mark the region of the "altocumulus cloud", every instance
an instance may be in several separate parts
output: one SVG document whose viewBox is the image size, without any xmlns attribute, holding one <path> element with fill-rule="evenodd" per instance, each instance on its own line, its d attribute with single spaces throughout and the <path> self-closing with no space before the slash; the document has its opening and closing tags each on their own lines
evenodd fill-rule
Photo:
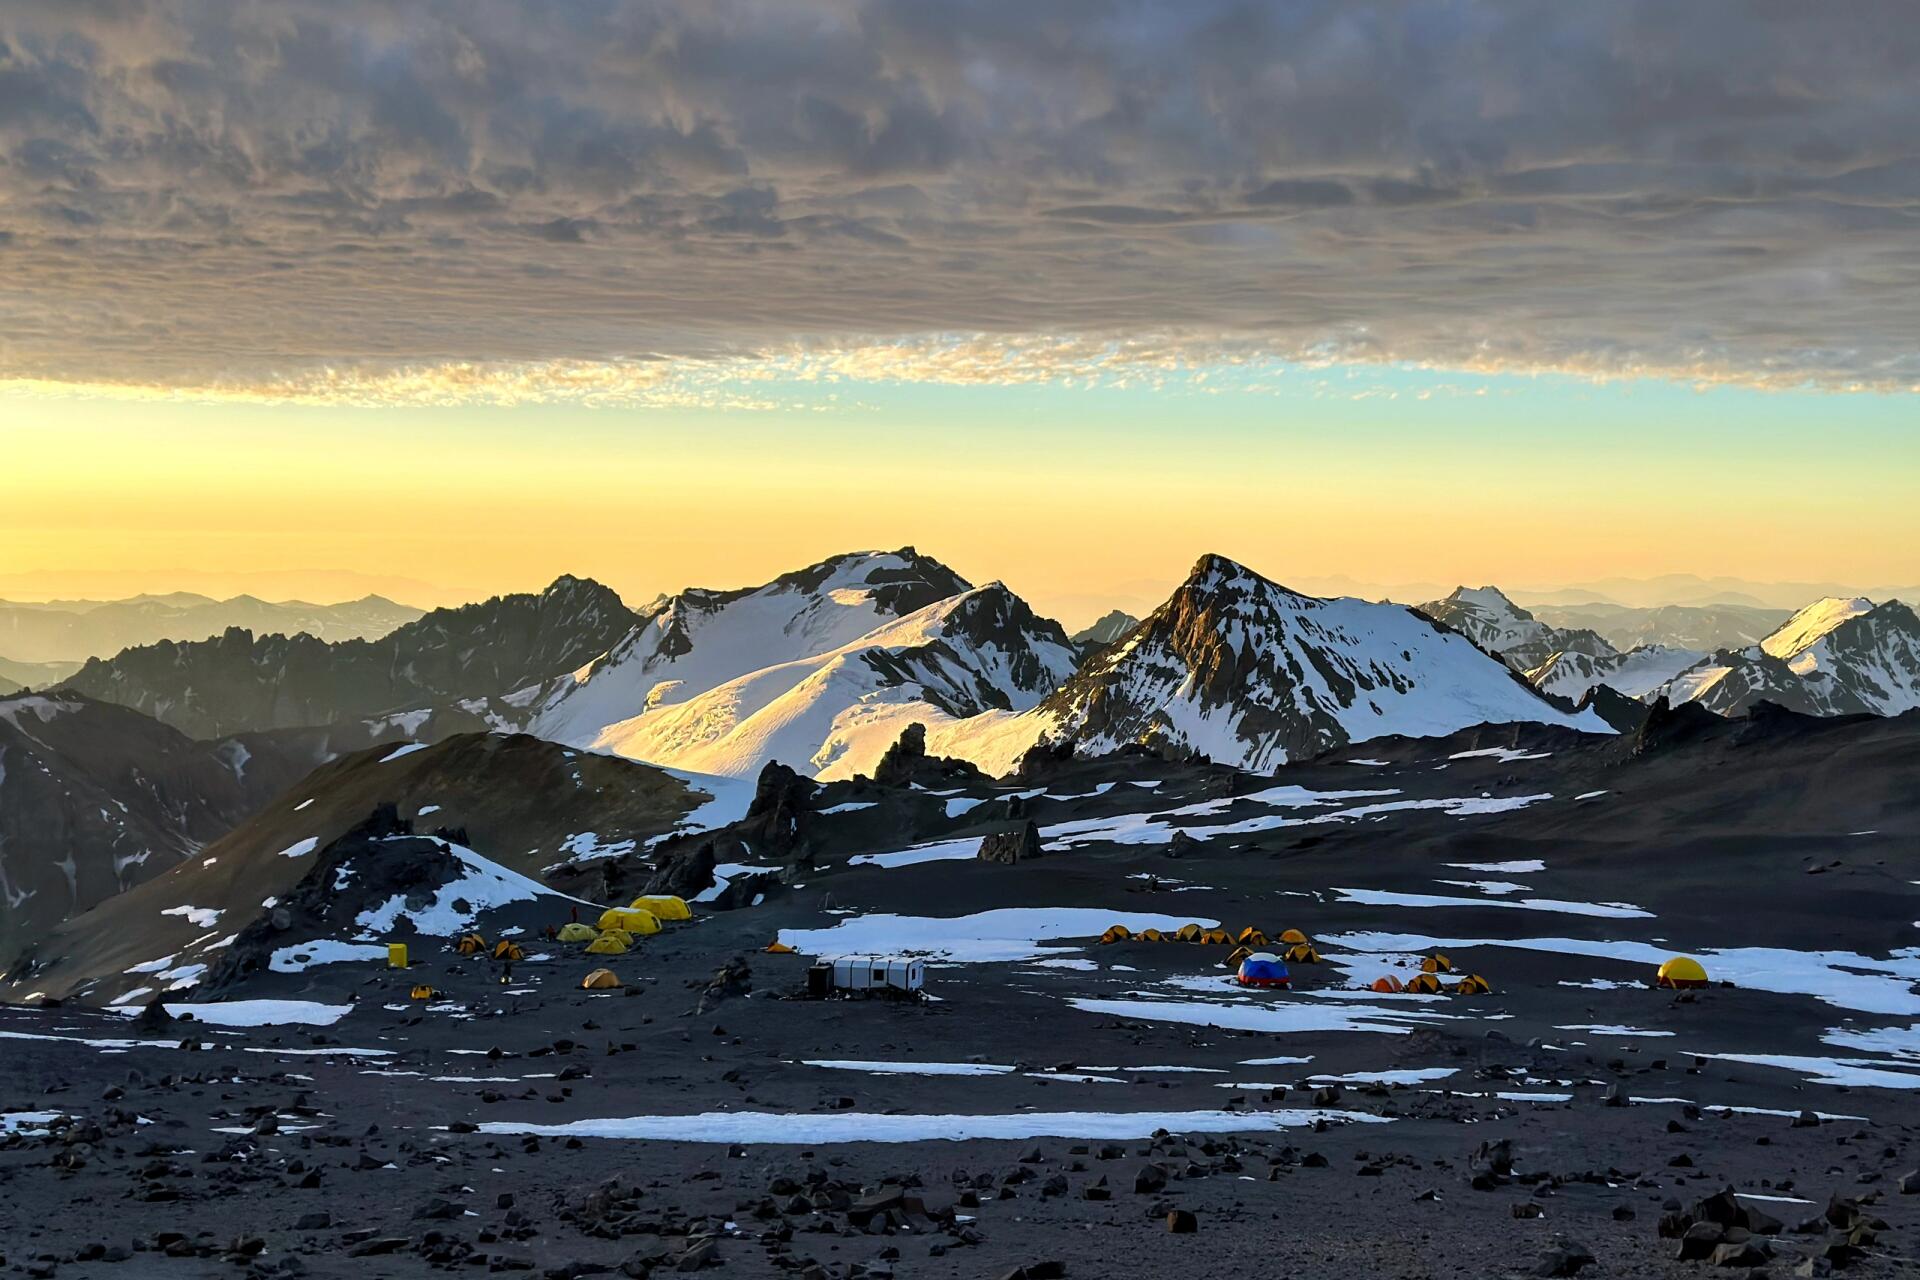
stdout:
<svg viewBox="0 0 1920 1280">
<path fill-rule="evenodd" d="M 1162 381 L 1227 363 L 1356 361 L 1846 388 L 1920 386 L 1920 133 L 1920 15 L 1907 3 L 1304 3 L 844 0 L 414 0 L 8 0 L 0 25 L 0 380 L 48 390 L 378 403 L 569 398 L 592 402 L 769 405 L 775 380 Z"/>
</svg>

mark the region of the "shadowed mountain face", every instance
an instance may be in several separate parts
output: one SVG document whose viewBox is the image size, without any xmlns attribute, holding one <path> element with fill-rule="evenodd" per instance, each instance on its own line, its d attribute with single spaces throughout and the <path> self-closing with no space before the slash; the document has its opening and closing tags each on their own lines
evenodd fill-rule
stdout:
<svg viewBox="0 0 1920 1280">
<path fill-rule="evenodd" d="M 167 866 L 152 868 L 143 882 L 60 924 L 57 916 L 15 922 L 0 949 L 0 972 L 27 953 L 36 958 L 31 988 L 64 993 L 70 980 L 93 983 L 90 998 L 102 1003 L 125 990 L 156 985 L 156 971 L 127 973 L 129 966 L 165 955 L 180 969 L 219 963 L 221 942 L 261 920 L 260 935 L 271 939 L 293 926 L 272 927 L 272 910 L 314 873 L 322 850 L 383 806 L 423 833 L 446 827 L 489 852 L 490 860 L 513 875 L 536 878 L 565 866 L 576 880 L 589 878 L 597 860 L 629 856 L 681 828 L 692 814 L 715 801 L 715 795 L 664 771 L 614 757 L 584 753 L 522 735 L 466 734 L 426 747 L 380 745 L 278 781 L 276 797 L 243 820 L 212 813 L 196 828 L 203 837 Z M 371 884 L 341 885 L 329 879 L 325 887 L 356 907 L 332 912 L 347 920 L 384 899 Z M 75 855 L 93 879 L 111 871 L 104 853 Z M 114 717 L 134 719 L 132 712 L 91 704 Z M 408 883 L 393 890 L 411 892 L 420 886 Z"/>
<path fill-rule="evenodd" d="M 194 736 L 213 736 L 236 731 L 331 724 L 393 713 L 419 713 L 439 707 L 451 730 L 479 728 L 489 723 L 488 700 L 583 665 L 617 642 L 638 621 L 613 591 L 592 581 L 563 576 L 538 595 L 508 595 L 460 608 L 436 610 L 376 641 L 350 640 L 331 644 L 307 635 L 258 635 L 237 628 L 210 640 L 180 644 L 165 642 L 90 661 L 67 682 L 86 694 L 139 709 Z"/>
<path fill-rule="evenodd" d="M 17 662 L 78 664 L 92 657 L 108 657 L 125 649 L 164 641 L 189 642 L 215 637 L 234 627 L 261 633 L 306 634 L 322 640 L 375 639 L 423 616 L 421 610 L 376 596 L 330 605 L 317 605 L 299 601 L 271 602 L 244 595 L 221 601 L 187 592 L 110 601 L 75 600 L 25 604 L 0 601 L 0 655 Z"/>
<path fill-rule="evenodd" d="M 135 711 L 64 692 L 0 698 L 0 937 L 19 939 L 164 872 L 237 825 L 322 758 L 323 746 L 308 735 L 252 734 L 200 742 Z"/>
</svg>

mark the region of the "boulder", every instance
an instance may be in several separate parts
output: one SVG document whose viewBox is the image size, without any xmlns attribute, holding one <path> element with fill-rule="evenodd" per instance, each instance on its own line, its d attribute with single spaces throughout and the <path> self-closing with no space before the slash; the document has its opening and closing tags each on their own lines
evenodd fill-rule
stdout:
<svg viewBox="0 0 1920 1280">
<path fill-rule="evenodd" d="M 1012 864 L 1041 857 L 1042 851 L 1038 826 L 1030 818 L 1016 828 L 991 834 L 983 838 L 977 856 L 982 861 L 1005 864 Z"/>
</svg>

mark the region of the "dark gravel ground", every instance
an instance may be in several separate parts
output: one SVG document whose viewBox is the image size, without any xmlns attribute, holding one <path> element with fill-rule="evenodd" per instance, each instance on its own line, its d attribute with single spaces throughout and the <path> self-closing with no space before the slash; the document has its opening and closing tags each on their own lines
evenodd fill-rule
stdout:
<svg viewBox="0 0 1920 1280">
<path fill-rule="evenodd" d="M 575 989 L 592 961 L 557 948 L 502 987 L 489 965 L 419 941 L 413 974 L 342 965 L 262 978 L 245 995 L 356 1003 L 336 1025 L 232 1030 L 181 1021 L 150 1027 L 78 1008 L 0 1010 L 0 1110 L 68 1116 L 0 1140 L 0 1275 L 399 1277 L 451 1272 L 949 1277 L 1148 1275 L 1197 1266 L 1233 1274 L 1380 1277 L 1797 1275 L 1903 1276 L 1920 1270 L 1920 1199 L 1900 1185 L 1920 1164 L 1920 1091 L 1813 1084 L 1812 1072 L 1697 1055 L 1735 1053 L 1891 1059 L 1823 1041 L 1833 1029 L 1902 1031 L 1917 1017 L 1739 986 L 1681 998 L 1643 986 L 1642 962 L 1481 945 L 1453 949 L 1455 960 L 1494 979 L 1493 996 L 1403 1007 L 1448 1015 L 1408 1033 L 1238 1030 L 1173 1020 L 1183 996 L 1237 1011 L 1338 1008 L 1339 964 L 1300 971 L 1300 991 L 1244 1000 L 1197 984 L 1224 973 L 1217 948 L 1076 944 L 1089 969 L 1010 961 L 934 968 L 935 1003 L 794 1000 L 806 959 L 758 952 L 777 929 L 829 927 L 849 909 L 945 917 L 1010 905 L 1146 910 L 1339 936 L 1372 930 L 1462 940 L 1557 938 L 1893 953 L 1919 943 L 1911 751 L 1828 742 L 1636 759 L 1564 749 L 1536 760 L 1446 759 L 1459 745 L 1355 752 L 1387 766 L 1321 765 L 1276 780 L 1316 788 L 1374 786 L 1414 797 L 1552 794 L 1556 800 L 1482 818 L 1416 811 L 1332 826 L 1272 827 L 1202 842 L 1175 860 L 1163 844 L 1096 843 L 1012 866 L 950 861 L 888 870 L 826 866 L 789 894 L 669 930 L 613 964 L 631 986 L 608 995 Z M 824 1143 L 805 1129 L 818 1116 L 1191 1113 L 1170 1135 Z M 1494 878 L 1441 864 L 1539 857 L 1548 869 L 1522 876 L 1535 899 L 1636 903 L 1652 918 L 1608 918 L 1497 906 L 1411 907 L 1334 901 L 1332 886 L 1461 895 L 1436 880 Z M 1042 825 L 1194 802 L 1181 772 L 1134 762 L 1084 766 L 1032 806 Z M 789 1117 L 734 1147 L 692 1118 L 679 1138 L 538 1137 L 475 1129 L 719 1112 Z M 1017 1070 L 966 1076 L 887 1074 L 807 1065 L 820 1060 L 997 1064 Z M 1421 1070 L 1429 1079 L 1328 1091 L 1308 1075 Z M 889 846 L 882 808 L 847 828 L 847 851 Z M 1155 999 L 1151 1016 L 1079 1010 L 1072 1000 Z M 709 981 L 735 955 L 752 971 L 726 991 Z M 1140 890 L 1142 871 L 1207 888 Z M 417 980 L 440 991 L 425 1010 L 405 998 Z M 1161 786 L 1089 792 L 1127 777 Z M 1672 1033 L 1635 1038 L 1576 1025 Z M 1256 814 L 1230 803 L 1208 823 Z"/>
</svg>

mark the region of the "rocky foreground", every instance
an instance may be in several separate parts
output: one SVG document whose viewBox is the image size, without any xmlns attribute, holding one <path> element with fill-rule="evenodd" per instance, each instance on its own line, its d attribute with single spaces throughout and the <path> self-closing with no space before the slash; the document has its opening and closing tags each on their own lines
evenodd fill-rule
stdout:
<svg viewBox="0 0 1920 1280">
<path fill-rule="evenodd" d="M 109 1011 L 92 1006 L 161 972 L 77 979 L 53 1008 L 17 972 L 0 1015 L 0 1275 L 416 1276 L 449 1271 L 544 1275 L 1105 1276 L 1201 1266 L 1230 1273 L 1410 1277 L 1911 1274 L 1920 1255 L 1920 1067 L 1913 746 L 1920 724 L 1666 728 L 1630 742 L 1557 734 L 1385 744 L 1265 778 L 1142 757 L 1044 764 L 1003 785 L 913 760 L 887 782 L 793 787 L 730 832 L 558 871 L 548 880 L 584 898 L 704 874 L 708 903 L 624 955 L 595 958 L 544 934 L 593 908 L 549 890 L 472 912 L 471 927 L 525 944 L 516 964 L 456 952 L 421 890 L 381 922 L 414 953 L 406 972 L 359 954 L 327 964 L 301 929 L 338 929 L 393 888 L 366 859 L 392 848 L 459 876 L 464 845 L 398 829 L 319 846 L 305 875 L 373 897 L 264 920 L 199 982 Z M 1291 992 L 1231 987 L 1220 946 L 1096 939 L 1106 920 L 1309 931 L 1325 959 L 1295 968 Z M 799 999 L 812 956 L 914 945 L 933 959 L 928 1002 Z M 1491 996 L 1407 996 L 1370 989 L 1437 951 L 1492 982 Z M 1716 985 L 1677 993 L 1648 985 L 1657 956 L 1684 949 L 1705 959 Z M 600 963 L 619 974 L 619 989 L 580 989 Z"/>
</svg>

